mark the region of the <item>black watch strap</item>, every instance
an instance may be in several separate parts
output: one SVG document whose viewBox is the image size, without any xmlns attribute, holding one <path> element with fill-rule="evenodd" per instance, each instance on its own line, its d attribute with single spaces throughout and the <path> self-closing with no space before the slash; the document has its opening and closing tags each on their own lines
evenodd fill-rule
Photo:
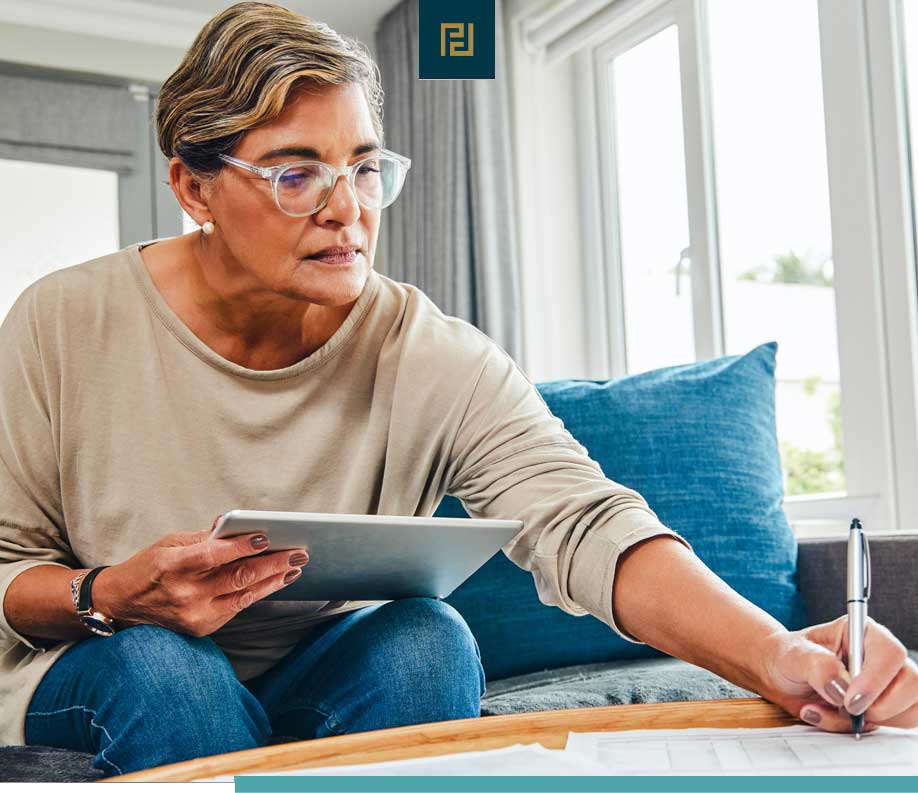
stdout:
<svg viewBox="0 0 918 793">
<path fill-rule="evenodd" d="M 91 590 L 92 584 L 97 575 L 103 570 L 110 566 L 101 566 L 93 569 L 85 575 L 82 581 L 79 592 L 78 611 L 83 612 L 92 610 L 93 606 L 91 594 Z"/>
</svg>

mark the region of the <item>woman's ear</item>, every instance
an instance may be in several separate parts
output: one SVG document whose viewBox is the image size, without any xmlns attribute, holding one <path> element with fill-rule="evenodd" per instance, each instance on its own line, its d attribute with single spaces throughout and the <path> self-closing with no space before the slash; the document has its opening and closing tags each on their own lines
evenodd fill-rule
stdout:
<svg viewBox="0 0 918 793">
<path fill-rule="evenodd" d="M 210 182 L 197 177 L 179 157 L 171 157 L 169 164 L 169 177 L 170 185 L 177 200 L 186 213 L 199 225 L 211 218 L 212 214 L 209 208 Z"/>
</svg>

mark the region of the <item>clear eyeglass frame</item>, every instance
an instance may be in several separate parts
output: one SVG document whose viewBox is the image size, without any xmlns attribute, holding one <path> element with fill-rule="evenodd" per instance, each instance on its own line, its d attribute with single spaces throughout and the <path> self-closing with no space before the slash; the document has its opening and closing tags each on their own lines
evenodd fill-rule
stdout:
<svg viewBox="0 0 918 793">
<path fill-rule="evenodd" d="M 380 210 L 392 204 L 400 194 L 408 171 L 411 166 L 411 159 L 387 149 L 379 149 L 378 151 L 348 166 L 337 169 L 322 161 L 316 160 L 299 160 L 268 167 L 264 167 L 223 154 L 217 156 L 225 162 L 247 170 L 271 182 L 271 188 L 275 204 L 280 211 L 289 216 L 296 217 L 307 217 L 320 211 L 325 207 L 332 194 L 340 176 L 345 175 L 349 186 L 360 205 L 370 210 Z M 323 169 L 333 177 L 325 197 L 312 211 L 304 213 L 292 213 L 282 208 L 278 195 L 278 182 L 287 169 L 304 165 L 316 165 Z M 392 199 L 381 207 L 368 206 L 361 200 L 355 186 L 354 180 L 359 167 L 368 161 L 378 159 L 391 159 L 400 167 L 399 187 Z"/>
</svg>

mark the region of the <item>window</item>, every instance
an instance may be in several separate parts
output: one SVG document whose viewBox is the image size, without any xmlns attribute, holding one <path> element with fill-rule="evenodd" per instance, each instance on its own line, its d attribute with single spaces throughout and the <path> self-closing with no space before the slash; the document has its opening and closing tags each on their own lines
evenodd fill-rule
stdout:
<svg viewBox="0 0 918 793">
<path fill-rule="evenodd" d="M 633 373 L 694 361 L 691 303 L 691 276 L 684 254 L 689 246 L 677 29 L 672 25 L 612 60 L 610 85 L 615 129 L 615 162 L 617 177 L 619 242 L 622 273 L 628 373 Z"/>
<path fill-rule="evenodd" d="M 693 4 L 676 0 L 611 40 L 601 57 L 608 64 L 609 132 L 604 141 L 614 152 L 611 172 L 615 199 L 606 215 L 618 260 L 625 349 L 623 373 L 630 374 L 720 354 L 741 354 L 764 342 L 778 340 L 776 423 L 787 495 L 844 492 L 845 486 L 840 418 L 841 398 L 833 278 L 832 241 L 816 0 L 710 0 L 705 4 L 709 65 L 704 87 L 710 94 L 710 111 L 700 105 L 683 123 L 684 85 L 691 87 L 691 52 L 680 52 L 680 39 L 694 30 Z M 711 215 L 710 254 L 704 257 L 698 229 L 692 245 L 686 171 L 693 158 L 698 173 L 708 164 L 714 178 L 707 211 Z M 693 285 L 692 273 L 707 264 L 708 282 Z M 712 332 L 696 333 L 696 318 L 707 321 Z M 704 114 L 710 114 L 710 135 L 703 138 Z M 707 316 L 693 316 L 693 298 Z M 696 186 L 693 202 L 705 196 Z M 773 49 L 775 40 L 782 40 L 780 54 Z M 698 340 L 708 335 L 707 350 Z"/>
<path fill-rule="evenodd" d="M 110 253 L 119 249 L 118 174 L 110 171 L 50 164 L 0 159 L 0 237 L 3 241 L 3 269 L 0 284 L 0 322 L 24 289 L 39 278 L 54 270 Z"/>
<path fill-rule="evenodd" d="M 590 4 L 557 4 L 520 27 L 524 46 L 547 67 L 572 57 L 577 90 L 580 184 L 585 283 L 602 285 L 604 300 L 586 300 L 587 318 L 609 340 L 594 377 L 617 377 L 661 365 L 742 353 L 765 341 L 778 341 L 776 420 L 785 478 L 785 510 L 798 535 L 846 532 L 852 516 L 860 517 L 868 531 L 914 530 L 918 523 L 918 291 L 914 208 L 918 201 L 918 25 L 918 0 L 828 2 L 816 0 L 636 0 L 626 3 L 596 1 Z M 674 309 L 673 280 L 689 286 L 691 303 Z M 906 83 L 913 113 L 909 124 L 902 99 Z M 646 232 L 657 223 L 659 238 Z"/>
<path fill-rule="evenodd" d="M 3 266 L 0 276 L 0 320 L 26 286 L 53 270 L 111 253 L 129 244 L 175 233 L 180 225 L 180 213 L 168 185 L 166 160 L 157 149 L 151 119 L 154 104 L 153 86 L 110 77 L 0 62 L 0 102 L 9 121 L 0 137 L 0 236 L 3 240 Z M 47 108 L 54 108 L 52 124 Z"/>
<path fill-rule="evenodd" d="M 840 388 L 824 114 L 816 0 L 707 0 L 711 99 L 725 354 L 741 354 L 771 338 L 778 342 L 776 377 L 776 421 L 787 495 L 845 491 L 840 415 Z"/>
</svg>

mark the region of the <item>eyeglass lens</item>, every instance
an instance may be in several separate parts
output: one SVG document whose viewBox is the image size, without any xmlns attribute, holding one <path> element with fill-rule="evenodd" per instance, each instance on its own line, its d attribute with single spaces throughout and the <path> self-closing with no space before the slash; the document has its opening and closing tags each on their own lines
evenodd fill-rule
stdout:
<svg viewBox="0 0 918 793">
<path fill-rule="evenodd" d="M 277 200 L 282 210 L 294 215 L 307 215 L 314 211 L 326 198 L 333 186 L 333 177 L 331 171 L 320 164 L 301 164 L 289 167 L 280 174 L 277 183 Z M 364 161 L 354 176 L 354 185 L 358 199 L 365 206 L 372 209 L 381 209 L 392 203 L 400 192 L 403 180 L 403 172 L 398 162 L 386 157 Z"/>
</svg>

